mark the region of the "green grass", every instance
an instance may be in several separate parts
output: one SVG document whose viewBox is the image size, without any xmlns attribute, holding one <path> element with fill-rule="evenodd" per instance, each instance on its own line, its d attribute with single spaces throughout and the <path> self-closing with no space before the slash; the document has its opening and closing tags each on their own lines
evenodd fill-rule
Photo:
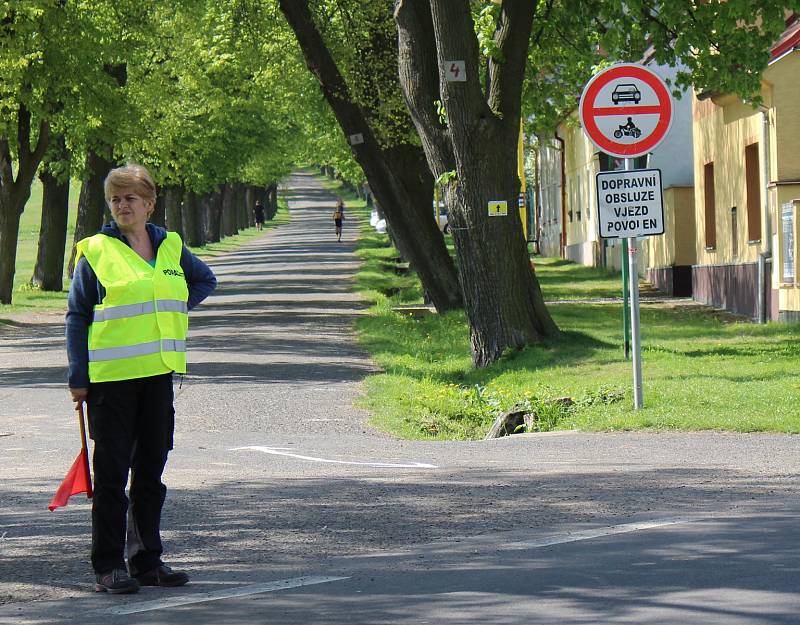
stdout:
<svg viewBox="0 0 800 625">
<path fill-rule="evenodd" d="M 541 286 L 549 301 L 558 300 L 569 300 L 585 298 L 608 298 L 621 296 L 621 273 L 601 268 L 581 266 L 563 259 L 553 258 L 536 258 L 534 261 L 536 273 Z"/>
<path fill-rule="evenodd" d="M 21 218 L 16 263 L 12 305 L 0 305 L 0 324 L 4 314 L 21 314 L 48 311 L 62 311 L 66 309 L 67 293 L 69 286 L 69 279 L 65 273 L 73 241 L 80 186 L 78 182 L 71 184 L 69 207 L 67 239 L 65 245 L 64 289 L 60 292 L 50 292 L 31 287 L 30 282 L 36 261 L 41 215 L 41 204 L 42 186 L 37 179 L 33 185 L 30 199 L 27 203 Z M 259 234 L 255 228 L 248 228 L 236 236 L 224 238 L 221 242 L 191 249 L 194 253 L 203 258 L 213 257 L 235 249 L 243 243 Z M 289 222 L 290 218 L 285 198 L 279 198 L 279 210 L 274 219 L 263 224 L 265 229 Z"/>
<path fill-rule="evenodd" d="M 622 358 L 621 303 L 562 303 L 549 308 L 563 333 L 561 337 L 519 352 L 508 352 L 500 361 L 485 369 L 472 369 L 466 318 L 459 312 L 414 319 L 394 311 L 391 307 L 417 297 L 419 285 L 387 298 L 388 289 L 403 288 L 410 278 L 394 276 L 385 260 L 396 255 L 384 238 L 370 233 L 362 239 L 359 253 L 366 262 L 358 280 L 359 287 L 373 304 L 369 315 L 356 322 L 359 341 L 385 372 L 368 377 L 363 405 L 374 412 L 373 424 L 398 436 L 413 438 L 458 439 L 482 438 L 498 413 L 518 405 L 540 417 L 537 429 L 626 430 L 650 429 L 800 432 L 800 376 L 800 324 L 754 325 L 697 305 L 642 304 L 641 313 L 643 353 L 644 409 L 635 412 L 632 405 L 632 364 Z M 620 275 L 559 260 L 536 258 L 536 271 L 547 301 L 620 297 Z M 553 399 L 570 397 L 575 405 L 567 407 Z"/>
</svg>

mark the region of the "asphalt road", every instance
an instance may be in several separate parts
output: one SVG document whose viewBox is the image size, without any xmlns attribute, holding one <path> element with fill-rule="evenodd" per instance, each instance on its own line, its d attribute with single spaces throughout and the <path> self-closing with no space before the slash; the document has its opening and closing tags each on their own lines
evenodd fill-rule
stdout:
<svg viewBox="0 0 800 625">
<path fill-rule="evenodd" d="M 63 323 L 59 317 L 40 316 L 0 332 L 0 623 L 159 623 L 327 623 L 743 624 L 800 624 L 797 436 L 663 433 L 527 435 L 487 442 L 439 443 L 399 441 L 367 426 L 368 413 L 355 407 L 362 379 L 376 368 L 354 343 L 351 326 L 364 307 L 350 288 L 358 258 L 353 254 L 354 216 L 345 224 L 344 242 L 336 243 L 331 218 L 333 199 L 311 176 L 299 174 L 291 178 L 293 221 L 212 262 L 221 284 L 216 294 L 191 315 L 189 374 L 176 382 L 177 433 L 165 480 L 169 488 L 163 523 L 167 562 L 190 572 L 193 583 L 181 589 L 146 589 L 131 597 L 93 594 L 89 562 L 89 504 L 79 499 L 51 514 L 45 507 L 78 450 L 77 428 L 64 385 Z"/>
</svg>

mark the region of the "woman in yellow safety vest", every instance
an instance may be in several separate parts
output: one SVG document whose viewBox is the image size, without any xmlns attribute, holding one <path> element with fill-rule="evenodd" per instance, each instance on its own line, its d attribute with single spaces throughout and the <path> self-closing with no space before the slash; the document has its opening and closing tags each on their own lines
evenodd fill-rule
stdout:
<svg viewBox="0 0 800 625">
<path fill-rule="evenodd" d="M 172 374 L 186 372 L 186 338 L 189 311 L 214 291 L 217 282 L 210 268 L 185 248 L 179 235 L 147 222 L 155 207 L 156 189 L 148 170 L 136 164 L 111 170 L 104 183 L 105 197 L 113 218 L 100 232 L 77 243 L 76 264 L 69 295 L 66 328 L 70 393 L 75 404 L 87 403 L 90 435 L 94 442 L 93 464 L 95 485 L 92 509 L 92 562 L 98 592 L 135 593 L 141 585 L 180 586 L 189 581 L 187 573 L 173 570 L 161 561 L 160 516 L 167 489 L 160 480 L 173 442 L 174 420 Z M 125 491 L 130 471 L 130 502 Z"/>
</svg>

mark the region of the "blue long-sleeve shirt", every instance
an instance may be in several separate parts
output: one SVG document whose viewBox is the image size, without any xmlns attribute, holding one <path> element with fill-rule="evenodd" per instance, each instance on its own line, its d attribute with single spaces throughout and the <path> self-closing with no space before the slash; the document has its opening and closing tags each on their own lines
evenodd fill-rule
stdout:
<svg viewBox="0 0 800 625">
<path fill-rule="evenodd" d="M 93 319 L 95 305 L 102 303 L 105 296 L 105 290 L 85 257 L 81 257 L 75 268 L 68 298 L 68 307 L 66 315 L 66 338 L 69 367 L 68 379 L 70 388 L 87 388 L 89 384 L 88 363 L 88 331 Z M 212 293 L 216 286 L 216 279 L 211 269 L 184 246 L 182 250 L 180 262 L 188 288 L 188 308 L 190 311 Z M 167 231 L 160 227 L 147 223 L 146 228 L 156 253 L 161 243 L 166 239 Z M 101 229 L 102 234 L 117 238 L 129 245 L 128 241 L 119 230 L 115 222 L 112 221 Z"/>
</svg>

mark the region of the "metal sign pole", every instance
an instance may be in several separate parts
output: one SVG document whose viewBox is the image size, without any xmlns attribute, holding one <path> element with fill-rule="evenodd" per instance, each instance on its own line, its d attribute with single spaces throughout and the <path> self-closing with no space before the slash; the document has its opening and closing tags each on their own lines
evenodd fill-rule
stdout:
<svg viewBox="0 0 800 625">
<path fill-rule="evenodd" d="M 631 322 L 634 392 L 634 407 L 637 411 L 643 407 L 640 325 L 638 276 L 637 257 L 637 237 L 628 237 L 628 270 L 631 312 Z M 625 157 L 625 171 L 633 170 L 633 159 Z"/>
<path fill-rule="evenodd" d="M 629 301 L 628 254 L 628 239 L 623 237 L 621 248 L 622 292 L 623 290 L 623 353 L 626 360 L 630 359 L 630 352 L 631 348 L 630 341 L 630 312 Z"/>
</svg>

